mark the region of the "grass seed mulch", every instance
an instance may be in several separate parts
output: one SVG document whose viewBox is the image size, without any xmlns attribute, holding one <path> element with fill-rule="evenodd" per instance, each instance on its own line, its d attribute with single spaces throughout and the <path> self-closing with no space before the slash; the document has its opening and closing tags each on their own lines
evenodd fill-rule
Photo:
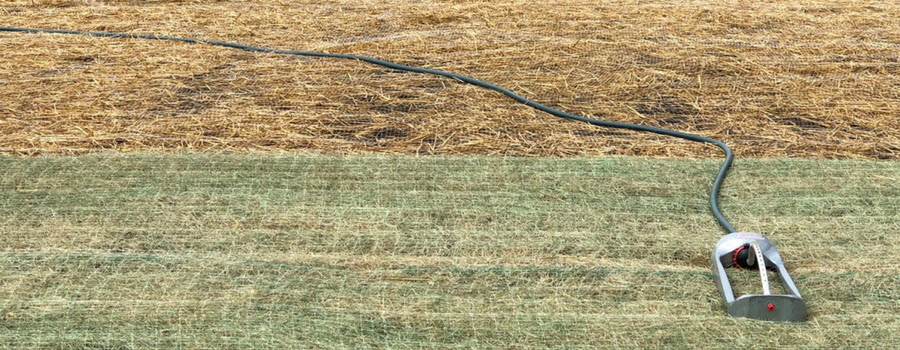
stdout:
<svg viewBox="0 0 900 350">
<path fill-rule="evenodd" d="M 330 348 L 677 348 L 880 348 L 896 342 L 900 328 L 900 273 L 890 262 L 900 259 L 900 202 L 900 163 L 846 160 L 750 159 L 738 163 L 723 193 L 722 210 L 738 229 L 765 233 L 774 240 L 809 307 L 810 321 L 801 325 L 733 319 L 724 312 L 709 267 L 710 252 L 721 235 L 703 194 L 719 161 L 602 157 L 577 158 L 457 156 L 448 157 L 203 154 L 99 154 L 69 157 L 0 158 L 0 247 L 0 346 L 20 348 L 190 348 L 195 349 Z M 730 271 L 737 294 L 760 292 L 759 275 L 753 271 Z"/>
</svg>

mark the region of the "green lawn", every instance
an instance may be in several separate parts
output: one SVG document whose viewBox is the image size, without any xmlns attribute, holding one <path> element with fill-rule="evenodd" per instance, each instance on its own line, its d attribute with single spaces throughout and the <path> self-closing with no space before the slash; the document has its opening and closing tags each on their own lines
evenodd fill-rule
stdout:
<svg viewBox="0 0 900 350">
<path fill-rule="evenodd" d="M 768 233 L 778 246 L 810 308 L 810 321 L 805 324 L 781 324 L 726 318 L 708 267 L 709 254 L 721 233 L 707 207 L 707 190 L 719 163 L 715 160 L 672 160 L 616 157 L 563 159 L 537 158 L 187 154 L 183 155 L 108 155 L 0 159 L 0 346 L 68 348 L 249 348 L 448 347 L 553 348 L 630 347 L 884 347 L 897 343 L 900 326 L 900 242 L 900 162 L 800 160 L 739 160 L 724 188 L 721 208 L 738 229 Z"/>
</svg>

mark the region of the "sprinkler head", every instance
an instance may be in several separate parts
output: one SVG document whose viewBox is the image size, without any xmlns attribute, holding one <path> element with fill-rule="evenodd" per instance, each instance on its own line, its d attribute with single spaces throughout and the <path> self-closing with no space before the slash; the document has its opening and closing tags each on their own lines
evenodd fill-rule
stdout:
<svg viewBox="0 0 900 350">
<path fill-rule="evenodd" d="M 807 317 L 807 311 L 805 303 L 783 264 L 781 257 L 775 248 L 766 237 L 758 233 L 738 232 L 721 237 L 713 252 L 711 267 L 726 310 L 731 316 L 765 320 L 789 322 L 805 322 Z M 761 275 L 763 294 L 748 294 L 735 298 L 731 284 L 725 270 L 732 267 L 746 269 L 758 269 Z M 768 282 L 767 271 L 773 271 L 779 275 L 784 289 L 789 294 L 770 294 Z"/>
</svg>

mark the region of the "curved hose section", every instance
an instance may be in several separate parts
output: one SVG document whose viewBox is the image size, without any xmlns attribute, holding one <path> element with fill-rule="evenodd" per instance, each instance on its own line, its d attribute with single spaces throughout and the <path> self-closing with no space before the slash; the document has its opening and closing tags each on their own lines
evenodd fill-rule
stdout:
<svg viewBox="0 0 900 350">
<path fill-rule="evenodd" d="M 255 52 L 302 56 L 333 58 L 363 61 L 372 64 L 397 70 L 441 76 L 458 80 L 463 82 L 499 92 L 514 100 L 557 117 L 581 121 L 597 126 L 647 132 L 675 137 L 693 141 L 713 144 L 725 152 L 725 159 L 711 188 L 709 203 L 713 214 L 723 229 L 728 233 L 737 232 L 734 228 L 722 214 L 718 205 L 718 196 L 721 186 L 733 160 L 733 153 L 729 147 L 721 141 L 694 134 L 648 126 L 626 123 L 599 120 L 581 116 L 558 110 L 521 96 L 512 91 L 502 87 L 479 79 L 444 71 L 404 65 L 365 56 L 303 51 L 283 50 L 218 41 L 142 34 L 46 29 L 37 29 L 0 26 L 0 32 L 41 33 L 56 34 L 85 35 L 95 37 L 118 38 L 132 38 L 181 42 L 193 44 L 205 44 Z"/>
</svg>

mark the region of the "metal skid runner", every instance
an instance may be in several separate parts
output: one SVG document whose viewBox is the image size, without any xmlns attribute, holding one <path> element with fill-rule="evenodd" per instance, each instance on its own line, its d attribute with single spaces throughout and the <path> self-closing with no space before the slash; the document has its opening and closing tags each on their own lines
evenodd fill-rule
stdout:
<svg viewBox="0 0 900 350">
<path fill-rule="evenodd" d="M 793 281 L 788 273 L 778 252 L 772 243 L 764 236 L 758 233 L 742 232 L 735 232 L 722 237 L 717 244 L 712 255 L 712 270 L 714 275 L 727 312 L 732 316 L 763 320 L 791 322 L 804 322 L 807 318 L 807 309 L 805 303 Z M 748 294 L 735 298 L 733 290 L 725 269 L 733 267 L 748 269 L 759 269 L 764 294 Z M 787 294 L 770 294 L 767 271 L 772 271 L 778 274 Z"/>
</svg>

